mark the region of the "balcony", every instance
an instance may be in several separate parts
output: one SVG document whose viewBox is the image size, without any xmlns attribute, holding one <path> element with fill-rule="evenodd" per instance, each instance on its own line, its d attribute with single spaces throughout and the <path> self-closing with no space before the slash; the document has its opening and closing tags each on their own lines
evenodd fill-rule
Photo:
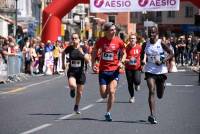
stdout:
<svg viewBox="0 0 200 134">
<path fill-rule="evenodd" d="M 5 14 L 11 13 L 15 13 L 15 0 L 1 0 L 0 3 L 0 13 Z"/>
<path fill-rule="evenodd" d="M 154 22 L 161 23 L 162 21 L 162 17 L 154 17 Z"/>
</svg>

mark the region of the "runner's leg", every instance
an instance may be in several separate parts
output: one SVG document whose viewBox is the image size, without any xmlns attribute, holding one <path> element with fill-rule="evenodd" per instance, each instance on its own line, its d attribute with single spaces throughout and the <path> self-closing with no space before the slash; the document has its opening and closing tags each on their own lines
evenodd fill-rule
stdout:
<svg viewBox="0 0 200 134">
<path fill-rule="evenodd" d="M 140 86 L 139 88 L 141 81 L 141 71 L 137 70 L 134 70 L 133 73 L 133 82 L 135 85 L 135 89 L 136 91 L 140 90 Z"/>
<path fill-rule="evenodd" d="M 76 96 L 75 105 L 79 105 L 83 92 L 84 85 L 82 85 L 78 84 L 77 87 L 77 92 L 76 90 L 77 95 Z"/>
<path fill-rule="evenodd" d="M 156 85 L 157 89 L 156 87 L 157 95 L 157 96 L 160 100 L 163 96 L 165 87 L 164 85 L 165 81 L 164 79 L 162 80 L 156 80 Z"/>
<path fill-rule="evenodd" d="M 149 95 L 148 99 L 150 111 L 150 114 L 153 115 L 155 114 L 155 90 L 156 86 L 155 81 L 153 78 L 149 77 L 147 80 L 147 84 L 149 91 Z"/>
<path fill-rule="evenodd" d="M 112 80 L 109 85 L 109 95 L 107 105 L 107 112 L 110 112 L 112 107 L 115 100 L 115 94 L 117 86 L 117 81 L 116 80 Z"/>
<path fill-rule="evenodd" d="M 130 96 L 131 97 L 135 96 L 134 95 L 133 80 L 133 77 L 132 72 L 126 69 L 125 71 L 128 85 L 128 89 Z"/>
<path fill-rule="evenodd" d="M 76 80 L 73 76 L 70 76 L 68 79 L 69 86 L 70 90 L 70 95 L 73 99 L 75 96 L 75 90 L 77 89 Z"/>
</svg>

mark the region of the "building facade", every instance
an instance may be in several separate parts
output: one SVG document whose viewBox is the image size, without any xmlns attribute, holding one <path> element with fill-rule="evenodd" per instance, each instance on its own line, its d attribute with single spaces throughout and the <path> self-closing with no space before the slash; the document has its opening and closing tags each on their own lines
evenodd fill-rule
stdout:
<svg viewBox="0 0 200 134">
<path fill-rule="evenodd" d="M 131 19 L 133 23 L 137 23 L 137 32 L 140 33 L 144 34 L 145 29 L 144 24 L 145 21 L 150 21 L 156 23 L 161 32 L 162 30 L 163 32 L 162 33 L 166 35 L 170 35 L 174 33 L 181 34 L 188 34 L 193 33 L 198 34 L 200 31 L 200 30 L 199 26 L 195 25 L 195 15 L 199 15 L 200 13 L 200 11 L 198 7 L 194 5 L 190 2 L 186 1 L 180 3 L 180 10 L 178 11 L 171 11 L 159 12 L 135 13 L 131 13 Z"/>
</svg>

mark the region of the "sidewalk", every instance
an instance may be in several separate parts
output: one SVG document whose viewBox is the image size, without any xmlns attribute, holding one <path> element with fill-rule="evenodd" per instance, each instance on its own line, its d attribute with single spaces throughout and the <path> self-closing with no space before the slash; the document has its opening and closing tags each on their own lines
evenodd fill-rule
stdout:
<svg viewBox="0 0 200 134">
<path fill-rule="evenodd" d="M 1 81 L 0 84 L 5 84 L 17 82 L 27 80 L 33 77 L 37 77 L 45 75 L 43 74 L 32 75 L 23 73 L 20 73 L 16 75 L 8 76 L 8 77 L 6 81 Z"/>
<path fill-rule="evenodd" d="M 200 67 L 198 66 L 193 66 L 189 68 L 191 69 L 191 70 L 195 72 L 200 73 Z"/>
</svg>

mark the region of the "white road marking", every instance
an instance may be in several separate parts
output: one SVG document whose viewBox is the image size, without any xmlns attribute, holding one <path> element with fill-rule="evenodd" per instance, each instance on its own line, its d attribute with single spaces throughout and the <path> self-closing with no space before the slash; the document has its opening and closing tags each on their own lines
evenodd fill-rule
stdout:
<svg viewBox="0 0 200 134">
<path fill-rule="evenodd" d="M 57 120 L 56 121 L 64 120 L 69 118 L 77 114 L 73 113 L 71 114 L 66 115 L 62 117 L 61 117 Z"/>
<path fill-rule="evenodd" d="M 101 102 L 105 99 L 100 98 L 102 99 L 99 99 L 95 102 L 97 103 Z"/>
<path fill-rule="evenodd" d="M 30 130 L 26 131 L 22 133 L 19 134 L 30 134 L 38 131 L 42 129 L 46 128 L 50 126 L 52 126 L 52 124 L 44 124 L 42 125 L 37 127 Z"/>
<path fill-rule="evenodd" d="M 95 106 L 95 104 L 91 104 L 89 105 L 84 107 L 79 110 L 83 111 L 86 110 L 94 106 Z"/>
<path fill-rule="evenodd" d="M 179 85 L 181 84 L 176 85 L 171 83 L 166 83 L 166 86 L 170 86 L 179 87 L 191 87 L 195 85 Z"/>
<path fill-rule="evenodd" d="M 186 69 L 178 69 L 178 72 L 186 72 Z"/>
<path fill-rule="evenodd" d="M 25 89 L 38 85 L 46 83 L 59 78 L 62 76 L 60 76 L 47 80 L 40 82 L 32 84 L 25 86 L 14 89 L 9 91 L 1 92 L 0 91 L 0 95 L 7 94 L 14 93 L 25 90 Z"/>
<path fill-rule="evenodd" d="M 27 131 L 20 133 L 21 134 L 30 134 L 38 131 L 53 125 L 53 124 L 48 123 L 50 124 L 45 124 L 40 126 Z M 74 113 L 70 114 L 69 114 L 59 118 L 56 120 L 54 121 L 57 122 L 63 120 L 65 120 L 73 116 L 78 115 Z M 95 106 L 97 104 L 90 104 L 80 109 L 82 111 L 84 111 L 90 108 Z M 99 99 L 95 102 L 99 102 L 103 101 L 103 99 Z"/>
<path fill-rule="evenodd" d="M 49 82 L 55 79 L 57 79 L 63 76 L 60 76 L 47 80 L 40 82 L 28 85 L 23 87 L 24 88 L 28 88 L 33 86 L 38 85 Z"/>
<path fill-rule="evenodd" d="M 0 95 L 7 94 L 9 94 L 19 92 L 25 90 L 25 88 L 21 87 L 23 88 L 19 87 L 21 88 L 14 89 L 9 91 L 1 92 Z"/>
<path fill-rule="evenodd" d="M 193 90 L 187 90 L 180 89 L 176 90 L 176 92 L 181 93 L 195 93 L 195 91 Z"/>
<path fill-rule="evenodd" d="M 27 131 L 26 131 L 22 133 L 19 134 L 30 134 L 41 130 L 48 127 L 54 125 L 51 123 L 52 124 L 48 123 L 50 124 L 45 124 L 40 126 Z M 105 100 L 101 98 L 95 101 L 97 102 L 94 104 L 90 104 L 80 109 L 82 111 L 84 111 L 90 108 L 95 106 L 96 104 L 97 106 L 97 103 L 102 101 Z M 65 120 L 73 116 L 78 115 L 74 113 L 70 114 L 69 114 L 59 118 L 56 120 L 53 121 L 57 122 L 63 120 Z"/>
</svg>

